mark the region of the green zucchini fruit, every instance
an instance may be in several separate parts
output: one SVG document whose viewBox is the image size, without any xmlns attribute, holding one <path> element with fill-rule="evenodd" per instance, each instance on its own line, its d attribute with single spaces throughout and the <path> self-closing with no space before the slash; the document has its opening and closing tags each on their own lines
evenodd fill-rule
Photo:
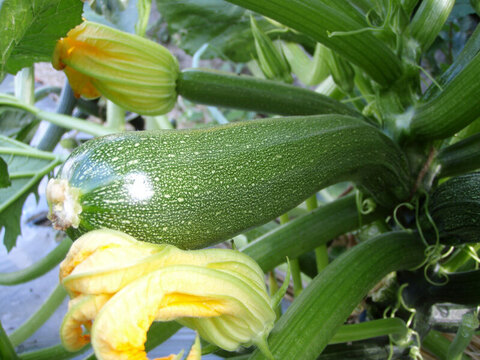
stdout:
<svg viewBox="0 0 480 360">
<path fill-rule="evenodd" d="M 207 129 L 128 132 L 93 139 L 76 149 L 63 165 L 56 179 L 51 180 L 47 189 L 47 198 L 50 204 L 50 217 L 57 228 L 65 229 L 73 239 L 85 232 L 99 228 L 109 228 L 125 232 L 142 241 L 170 243 L 182 248 L 199 248 L 225 240 L 240 232 L 273 219 L 300 203 L 320 189 L 337 182 L 349 180 L 356 181 L 381 204 L 390 205 L 408 196 L 409 185 L 406 160 L 396 145 L 379 130 L 356 118 L 337 115 L 322 115 L 306 117 L 272 118 L 231 124 Z"/>
<path fill-rule="evenodd" d="M 476 172 L 452 178 L 440 185 L 432 194 L 429 204 L 428 209 L 439 232 L 441 243 L 448 245 L 456 245 L 464 243 L 480 242 L 480 172 Z M 432 238 L 433 236 L 432 229 L 430 231 Z"/>
</svg>

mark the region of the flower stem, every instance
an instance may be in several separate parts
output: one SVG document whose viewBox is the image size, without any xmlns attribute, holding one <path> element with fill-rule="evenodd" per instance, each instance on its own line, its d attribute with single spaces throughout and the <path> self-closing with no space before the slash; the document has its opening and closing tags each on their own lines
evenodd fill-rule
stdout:
<svg viewBox="0 0 480 360">
<path fill-rule="evenodd" d="M 39 261 L 24 269 L 18 271 L 7 273 L 0 273 L 0 285 L 14 285 L 26 282 L 39 277 L 52 269 L 64 259 L 72 243 L 71 239 L 66 238 L 59 244 L 52 251 Z"/>
<path fill-rule="evenodd" d="M 10 335 L 10 340 L 15 347 L 21 344 L 37 331 L 51 316 L 64 300 L 67 294 L 62 285 L 57 285 L 56 287 L 49 297 L 42 305 L 29 319 L 13 332 Z"/>
<path fill-rule="evenodd" d="M 107 100 L 106 126 L 108 128 L 113 130 L 117 132 L 122 132 L 125 128 L 125 111 L 123 108 L 109 100 Z"/>
</svg>

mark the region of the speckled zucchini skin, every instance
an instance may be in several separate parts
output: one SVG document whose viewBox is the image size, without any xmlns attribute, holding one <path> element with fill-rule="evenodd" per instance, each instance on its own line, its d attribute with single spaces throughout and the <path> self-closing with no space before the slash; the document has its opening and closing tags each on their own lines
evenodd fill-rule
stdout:
<svg viewBox="0 0 480 360">
<path fill-rule="evenodd" d="M 181 248 L 199 248 L 223 241 L 246 229 L 266 222 L 294 207 L 320 189 L 340 181 L 351 180 L 356 181 L 372 194 L 378 202 L 386 204 L 408 196 L 408 178 L 406 160 L 393 142 L 377 129 L 355 118 L 336 115 L 263 119 L 198 130 L 168 130 L 152 132 L 128 132 L 94 139 L 77 148 L 66 161 L 59 173 L 59 178 L 68 180 L 70 186 L 80 190 L 80 203 L 82 207 L 78 229 L 70 228 L 69 233 L 74 238 L 87 231 L 103 227 L 123 231 L 142 241 L 173 244 Z"/>
</svg>

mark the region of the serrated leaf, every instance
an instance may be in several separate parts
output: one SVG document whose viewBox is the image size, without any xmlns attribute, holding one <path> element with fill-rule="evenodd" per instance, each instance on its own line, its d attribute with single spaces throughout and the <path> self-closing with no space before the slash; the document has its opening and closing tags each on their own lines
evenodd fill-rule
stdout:
<svg viewBox="0 0 480 360">
<path fill-rule="evenodd" d="M 57 40 L 65 35 L 72 28 L 79 24 L 82 20 L 83 2 L 76 0 L 3 0 L 0 12 L 0 53 L 1 57 L 0 64 L 0 80 L 7 72 L 15 74 L 21 69 L 39 61 L 50 61 Z"/>
<path fill-rule="evenodd" d="M 204 53 L 204 57 L 226 57 L 235 62 L 248 62 L 255 51 L 252 34 L 250 28 L 249 13 L 244 9 L 221 0 L 157 0 L 157 7 L 168 24 L 169 30 L 177 41 L 177 45 L 190 54 L 194 54 L 205 43 L 209 44 L 208 50 Z M 275 27 L 264 19 L 258 18 L 258 25 L 264 32 Z"/>
<path fill-rule="evenodd" d="M 4 188 L 7 187 L 11 185 L 11 183 L 8 172 L 8 167 L 5 161 L 1 158 L 0 159 L 0 188 Z"/>
<path fill-rule="evenodd" d="M 11 182 L 10 186 L 0 189 L 0 229 L 4 227 L 5 231 L 3 242 L 9 252 L 15 246 L 17 237 L 20 233 L 20 223 L 21 213 L 24 201 L 30 193 L 35 192 L 39 181 L 57 165 L 60 163 L 59 157 L 51 153 L 40 151 L 27 145 L 4 136 L 0 135 L 0 158 L 8 167 L 8 174 Z"/>
</svg>

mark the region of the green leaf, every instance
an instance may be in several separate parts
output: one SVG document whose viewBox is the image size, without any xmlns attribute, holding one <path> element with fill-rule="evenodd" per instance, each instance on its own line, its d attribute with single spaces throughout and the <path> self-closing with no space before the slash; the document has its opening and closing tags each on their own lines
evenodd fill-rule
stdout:
<svg viewBox="0 0 480 360">
<path fill-rule="evenodd" d="M 34 115 L 23 110 L 4 107 L 0 107 L 0 134 L 10 137 L 16 138 L 18 140 L 23 140 L 26 131 L 28 133 L 30 132 L 28 130 L 35 126 L 39 122 Z"/>
<path fill-rule="evenodd" d="M 15 245 L 17 237 L 20 233 L 20 221 L 23 204 L 28 195 L 36 190 L 36 187 L 40 180 L 61 162 L 59 157 L 51 153 L 40 151 L 22 143 L 0 135 L 0 159 L 8 165 L 9 175 L 11 183 L 10 186 L 0 189 L 0 229 L 4 227 L 5 231 L 3 242 L 9 252 Z"/>
<path fill-rule="evenodd" d="M 193 55 L 204 43 L 210 44 L 203 57 L 226 57 L 235 62 L 248 62 L 252 57 L 255 51 L 250 25 L 249 15 L 244 9 L 221 0 L 186 0 L 182 1 L 172 0 L 157 0 L 158 9 L 168 24 L 170 33 L 175 33 L 174 38 L 178 41 L 177 45 L 188 53 Z M 258 18 L 258 25 L 264 32 L 275 27 L 264 19 Z"/>
<path fill-rule="evenodd" d="M 5 161 L 1 158 L 0 159 L 0 188 L 4 188 L 7 187 L 11 185 L 11 183 L 8 172 L 8 167 Z"/>
<path fill-rule="evenodd" d="M 50 61 L 57 40 L 82 21 L 81 17 L 83 5 L 81 1 L 75 0 L 3 0 L 0 12 L 0 21 L 2 25 L 0 31 L 0 52 L 1 56 L 0 67 L 0 80 L 8 72 L 14 74 L 23 67 L 31 66 L 34 62 L 43 61 Z"/>
</svg>

